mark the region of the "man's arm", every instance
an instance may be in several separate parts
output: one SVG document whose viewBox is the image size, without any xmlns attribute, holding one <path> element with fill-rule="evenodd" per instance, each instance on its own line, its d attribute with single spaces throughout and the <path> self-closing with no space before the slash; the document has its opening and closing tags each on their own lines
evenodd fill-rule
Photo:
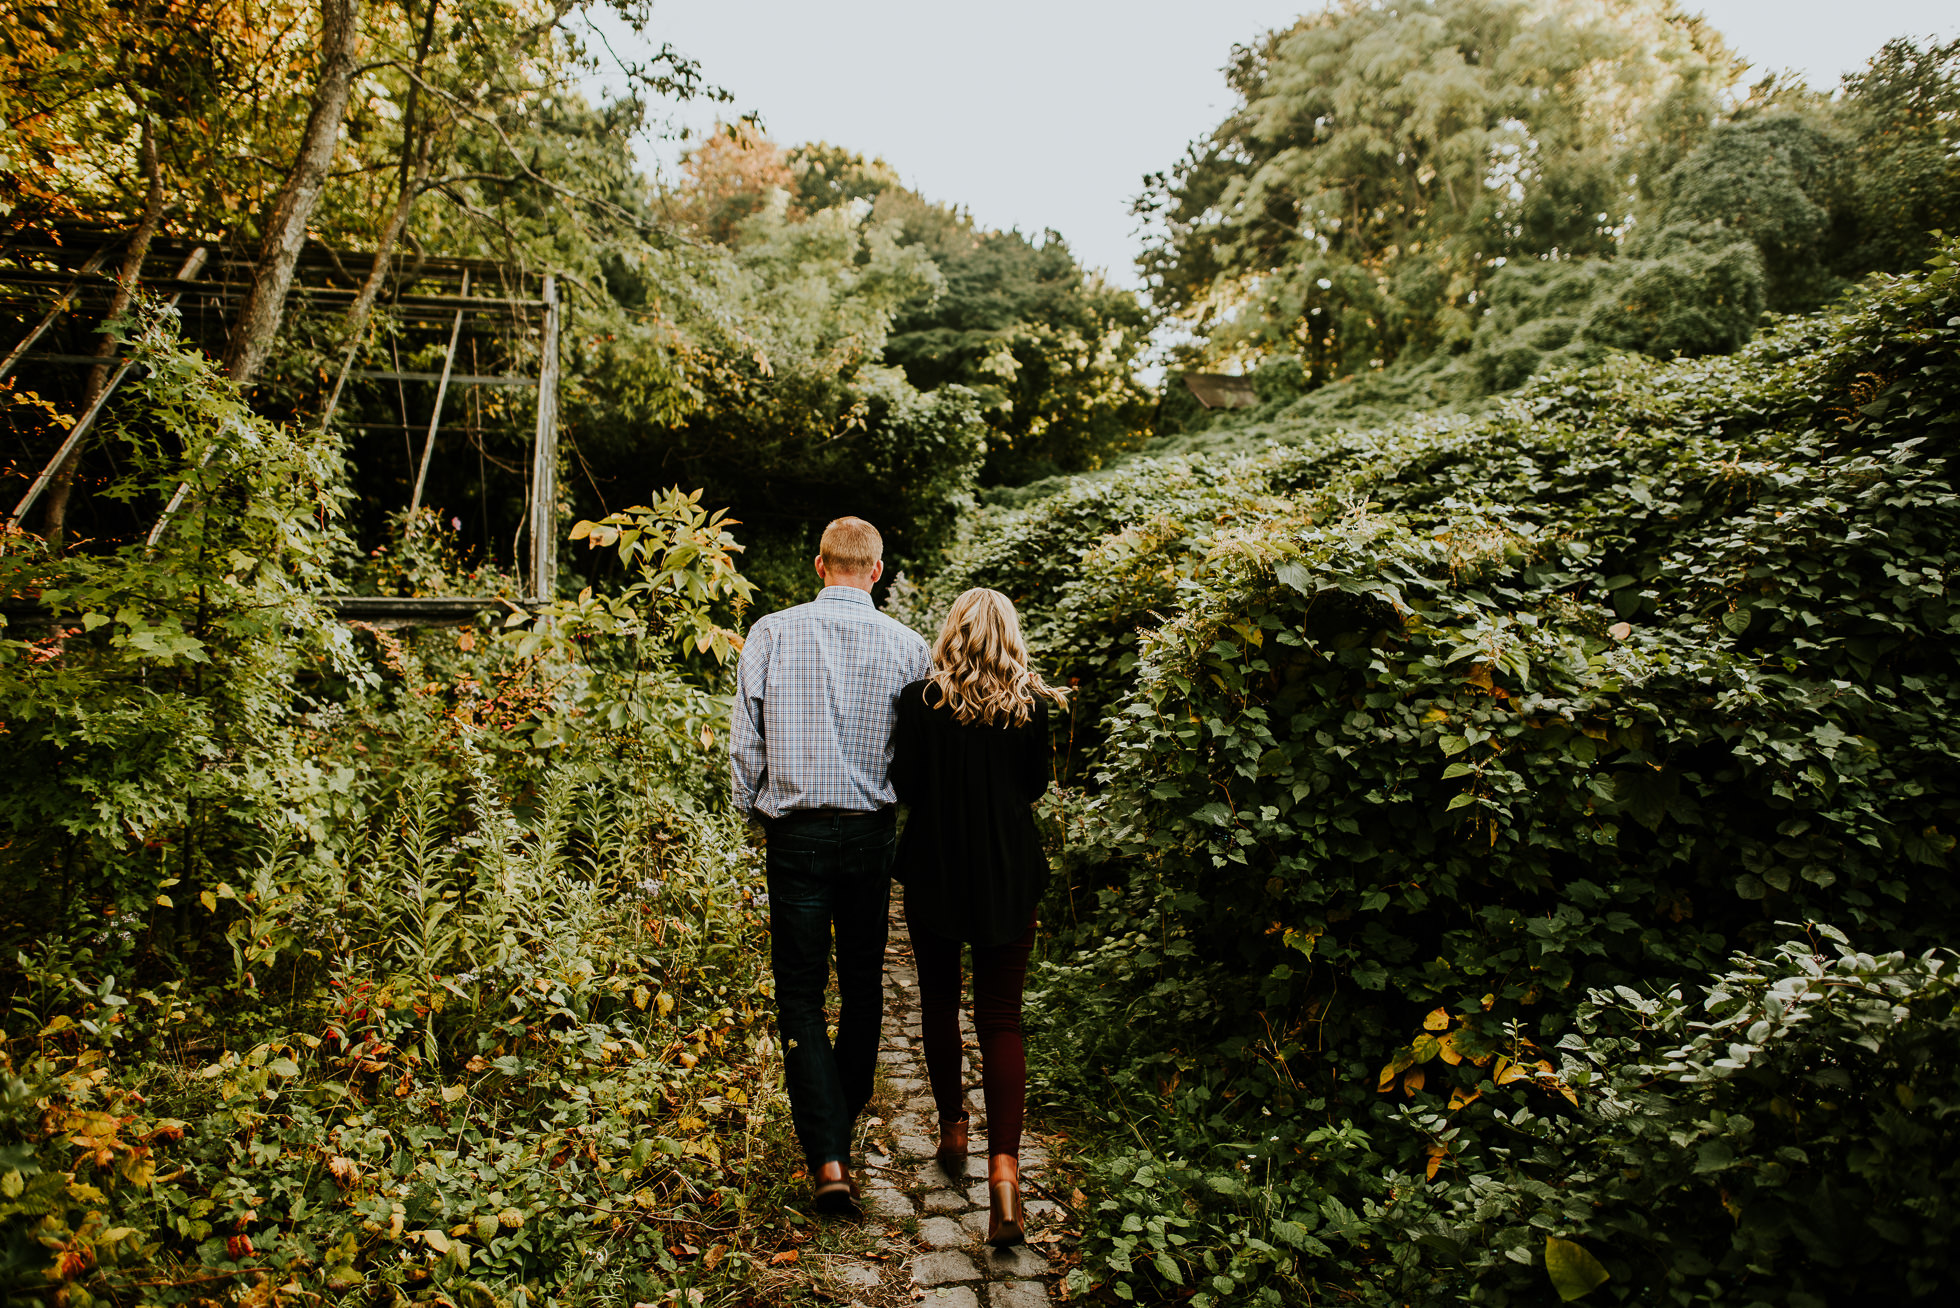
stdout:
<svg viewBox="0 0 1960 1308">
<path fill-rule="evenodd" d="M 737 687 L 731 714 L 731 794 L 734 811 L 746 821 L 757 821 L 754 804 L 765 783 L 767 759 L 763 725 L 763 703 L 771 644 L 769 627 L 760 624 L 750 633 L 737 662 Z"/>
<path fill-rule="evenodd" d="M 913 639 L 908 642 L 909 650 L 905 679 L 908 684 L 913 681 L 924 679 L 931 671 L 931 647 L 921 638 L 912 633 Z"/>
</svg>

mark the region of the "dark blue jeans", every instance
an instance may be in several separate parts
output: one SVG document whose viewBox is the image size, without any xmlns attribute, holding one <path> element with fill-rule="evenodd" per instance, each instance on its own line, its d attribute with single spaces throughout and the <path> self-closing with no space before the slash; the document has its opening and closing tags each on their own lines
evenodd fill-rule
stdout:
<svg viewBox="0 0 1960 1308">
<path fill-rule="evenodd" d="M 853 1123 L 871 1099 L 882 1018 L 882 971 L 887 938 L 890 873 L 897 833 L 891 812 L 879 814 L 787 815 L 768 824 L 767 867 L 772 963 L 786 1083 L 794 1127 L 812 1170 L 829 1161 L 849 1161 Z M 825 995 L 831 969 L 833 933 L 840 1009 L 834 1046 L 827 1033 Z"/>
</svg>

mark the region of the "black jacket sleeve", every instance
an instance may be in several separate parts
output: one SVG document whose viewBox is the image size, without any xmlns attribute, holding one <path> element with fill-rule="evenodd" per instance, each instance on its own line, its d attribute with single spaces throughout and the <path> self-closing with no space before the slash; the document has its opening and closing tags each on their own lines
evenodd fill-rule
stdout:
<svg viewBox="0 0 1960 1308">
<path fill-rule="evenodd" d="M 1052 753 L 1048 720 L 1048 705 L 1045 699 L 1037 697 L 1028 727 L 1021 766 L 1021 779 L 1029 804 L 1038 801 L 1048 788 L 1051 779 L 1050 772 Z"/>
<path fill-rule="evenodd" d="M 889 772 L 890 780 L 899 801 L 914 806 L 919 801 L 918 782 L 923 770 L 921 766 L 923 759 L 919 710 L 922 704 L 914 685 L 909 685 L 901 691 L 897 706 L 893 740 L 893 754 Z"/>
</svg>

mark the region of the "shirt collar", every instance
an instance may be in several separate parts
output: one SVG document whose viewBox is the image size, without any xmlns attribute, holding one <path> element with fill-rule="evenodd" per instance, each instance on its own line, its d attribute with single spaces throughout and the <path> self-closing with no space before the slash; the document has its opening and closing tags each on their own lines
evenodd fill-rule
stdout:
<svg viewBox="0 0 1960 1308">
<path fill-rule="evenodd" d="M 819 600 L 838 600 L 875 607 L 872 597 L 869 593 L 855 587 L 845 586 L 825 586 L 818 596 Z"/>
</svg>

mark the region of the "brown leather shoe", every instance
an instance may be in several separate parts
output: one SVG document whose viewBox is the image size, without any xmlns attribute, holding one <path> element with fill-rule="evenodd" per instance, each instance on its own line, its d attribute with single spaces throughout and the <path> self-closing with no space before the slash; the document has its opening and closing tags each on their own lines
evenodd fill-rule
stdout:
<svg viewBox="0 0 1960 1308">
<path fill-rule="evenodd" d="M 842 1161 L 832 1161 L 821 1165 L 813 1175 L 813 1206 L 817 1211 L 826 1215 L 856 1219 L 860 1214 L 858 1203 L 858 1189 L 851 1177 L 847 1166 Z"/>
<path fill-rule="evenodd" d="M 990 1156 L 988 1183 L 990 1210 L 987 1242 L 998 1249 L 1021 1243 L 1024 1238 L 1024 1223 L 1019 1185 L 1018 1156 L 1003 1153 Z"/>
<path fill-rule="evenodd" d="M 965 1178 L 969 1151 L 969 1132 L 970 1116 L 963 1112 L 958 1118 L 949 1122 L 942 1119 L 936 1157 L 939 1166 L 949 1176 L 958 1179 Z"/>
</svg>

